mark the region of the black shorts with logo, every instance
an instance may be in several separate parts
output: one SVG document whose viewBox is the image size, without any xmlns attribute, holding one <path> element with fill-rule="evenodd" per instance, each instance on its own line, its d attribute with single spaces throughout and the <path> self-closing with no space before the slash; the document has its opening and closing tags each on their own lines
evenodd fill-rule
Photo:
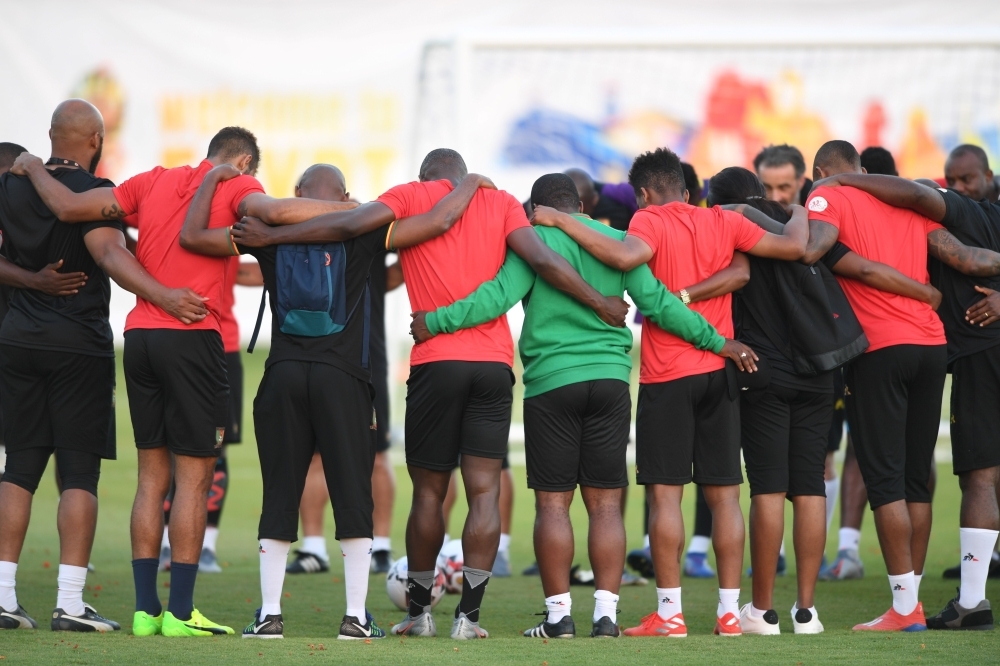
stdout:
<svg viewBox="0 0 1000 666">
<path fill-rule="evenodd" d="M 988 468 L 1000 465 L 1000 344 L 983 351 L 957 359 L 952 365 L 951 424 L 953 471 L 957 474 Z"/>
<path fill-rule="evenodd" d="M 740 402 L 731 398 L 725 369 L 660 383 L 640 385 L 636 421 L 636 480 L 640 484 L 684 485 L 691 482 L 707 485 L 739 485 L 743 479 L 740 467 Z"/>
<path fill-rule="evenodd" d="M 507 454 L 513 396 L 514 374 L 508 365 L 497 362 L 437 361 L 411 367 L 407 388 L 407 406 L 405 420 L 405 447 L 407 464 L 431 470 L 449 471 L 457 467 L 460 454 L 501 460 Z"/>
<path fill-rule="evenodd" d="M 137 448 L 146 449 L 166 446 L 172 453 L 197 457 L 217 457 L 220 452 L 228 420 L 229 402 L 226 361 L 222 340 L 218 332 L 210 330 L 132 329 L 124 333 L 124 368 L 131 415 Z"/>
<path fill-rule="evenodd" d="M 785 493 L 789 498 L 797 496 L 825 496 L 824 474 L 829 426 L 833 413 L 833 404 L 828 393 L 807 391 L 783 387 L 772 383 L 767 388 L 742 394 L 740 411 L 743 454 L 751 495 Z"/>
<path fill-rule="evenodd" d="M 111 460 L 116 457 L 115 397 L 115 357 L 93 356 L 68 352 L 32 349 L 0 343 L 0 402 L 2 406 L 5 444 L 8 454 L 32 448 L 79 451 Z"/>
<path fill-rule="evenodd" d="M 631 402 L 628 384 L 620 380 L 604 379 L 570 384 L 524 400 L 525 445 L 528 488 L 552 492 L 571 491 L 578 485 L 596 488 L 622 488 L 628 485 L 626 454 L 631 416 Z"/>
<path fill-rule="evenodd" d="M 321 457 L 336 523 L 336 538 L 371 538 L 373 533 L 373 505 L 371 480 L 376 450 L 376 434 L 372 387 L 369 383 L 326 363 L 286 360 L 271 364 L 266 370 L 254 402 L 254 423 L 263 481 L 263 498 L 258 538 L 297 541 L 299 506 L 312 457 L 317 451 Z"/>
<path fill-rule="evenodd" d="M 848 417 L 854 448 L 872 509 L 897 501 L 929 503 L 931 499 L 928 483 L 939 427 L 942 396 L 947 364 L 946 346 L 895 345 L 861 355 L 848 366 L 845 375 Z"/>
<path fill-rule="evenodd" d="M 242 442 L 243 387 L 243 368 L 240 351 L 225 353 L 229 391 L 229 401 L 227 425 L 223 440 L 223 444 L 237 444 Z"/>
<path fill-rule="evenodd" d="M 380 355 L 373 352 L 371 356 L 372 362 L 372 382 L 375 392 L 374 404 L 378 423 L 377 452 L 387 451 L 391 445 L 391 425 L 389 387 L 387 361 L 384 353 Z"/>
</svg>

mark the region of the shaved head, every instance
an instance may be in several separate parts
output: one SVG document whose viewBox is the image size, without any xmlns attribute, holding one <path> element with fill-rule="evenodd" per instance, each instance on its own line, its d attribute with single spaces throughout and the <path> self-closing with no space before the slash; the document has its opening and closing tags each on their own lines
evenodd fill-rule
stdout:
<svg viewBox="0 0 1000 666">
<path fill-rule="evenodd" d="M 73 160 L 86 167 L 91 173 L 95 172 L 101 156 L 105 131 L 103 117 L 97 108 L 91 103 L 81 99 L 69 99 L 59 104 L 53 112 L 49 134 L 51 140 L 53 157 Z"/>
<path fill-rule="evenodd" d="M 437 180 L 449 180 L 456 184 L 468 174 L 467 168 L 463 158 L 457 151 L 445 148 L 440 148 L 431 151 L 426 155 L 420 167 L 418 178 L 421 182 L 425 182 Z"/>
<path fill-rule="evenodd" d="M 572 180 L 576 187 L 580 201 L 583 205 L 583 212 L 588 215 L 591 215 L 599 199 L 599 196 L 593 179 L 586 171 L 576 168 L 572 168 L 562 172 Z"/>
<path fill-rule="evenodd" d="M 314 199 L 332 201 L 344 201 L 348 200 L 345 177 L 340 169 L 330 164 L 314 164 L 306 169 L 300 178 L 296 186 L 296 196 Z"/>
<path fill-rule="evenodd" d="M 823 144 L 817 152 L 814 161 L 814 175 L 816 180 L 834 175 L 845 173 L 863 173 L 861 165 L 860 156 L 855 148 L 851 143 L 841 140 L 832 140 Z"/>
</svg>

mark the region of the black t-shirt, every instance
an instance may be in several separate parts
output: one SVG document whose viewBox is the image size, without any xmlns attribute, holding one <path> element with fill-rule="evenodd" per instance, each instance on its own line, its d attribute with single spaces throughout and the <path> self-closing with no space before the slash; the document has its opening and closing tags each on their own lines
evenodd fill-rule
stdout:
<svg viewBox="0 0 1000 666">
<path fill-rule="evenodd" d="M 275 283 L 276 245 L 260 248 L 239 247 L 240 252 L 254 256 L 260 265 L 272 316 L 272 333 L 270 351 L 265 367 L 281 361 L 292 360 L 330 364 L 364 381 L 371 382 L 371 345 L 369 345 L 369 368 L 362 368 L 364 305 L 364 291 L 370 273 L 384 257 L 389 225 L 345 242 L 347 261 L 345 270 L 347 311 L 354 310 L 344 329 L 338 333 L 319 337 L 291 336 L 280 331 L 275 303 Z M 375 316 L 370 319 L 370 340 L 374 335 Z"/>
<path fill-rule="evenodd" d="M 966 310 L 985 296 L 974 289 L 976 284 L 995 290 L 1000 290 L 1000 277 L 969 277 L 930 257 L 928 264 L 932 284 L 944 295 L 938 312 L 946 332 L 949 364 L 962 357 L 982 351 L 1000 343 L 1000 325 L 995 324 L 984 327 L 970 324 L 965 318 Z M 983 200 L 978 202 L 952 191 L 940 189 L 946 205 L 946 214 L 941 223 L 964 244 L 1000 252 L 1000 205 Z"/>
<path fill-rule="evenodd" d="M 64 297 L 49 296 L 41 292 L 22 289 L 12 289 L 8 305 L 9 310 L 0 327 L 0 343 L 27 348 L 68 352 L 96 356 L 114 357 L 113 335 L 109 321 L 110 282 L 108 277 L 96 264 L 86 247 L 84 237 L 93 230 L 108 227 L 121 230 L 121 222 L 107 220 L 75 224 L 62 224 L 44 204 L 27 178 L 8 173 L 0 177 L 0 229 L 7 258 L 24 269 L 35 272 L 60 259 L 64 261 L 61 272 L 84 272 L 88 277 L 86 284 L 76 295 Z M 114 187 L 111 181 L 96 177 L 81 169 L 58 168 L 49 173 L 72 191 L 83 192 L 99 187 Z"/>
<path fill-rule="evenodd" d="M 384 369 L 387 365 L 387 353 L 385 319 L 385 298 L 387 291 L 387 269 L 383 256 L 375 260 L 370 270 L 371 302 L 370 355 L 373 360 L 373 369 Z"/>
</svg>

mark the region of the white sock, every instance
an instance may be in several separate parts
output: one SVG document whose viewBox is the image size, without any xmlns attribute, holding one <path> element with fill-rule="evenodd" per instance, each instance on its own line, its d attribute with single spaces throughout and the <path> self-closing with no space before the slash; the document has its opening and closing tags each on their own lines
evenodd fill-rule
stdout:
<svg viewBox="0 0 1000 666">
<path fill-rule="evenodd" d="M 739 588 L 733 589 L 725 589 L 719 588 L 719 602 L 717 608 L 717 617 L 721 618 L 727 613 L 732 613 L 737 616 L 739 615 Z"/>
<path fill-rule="evenodd" d="M 959 597 L 960 605 L 964 608 L 973 608 L 985 599 L 986 583 L 994 545 L 997 541 L 998 531 L 973 528 L 960 528 L 960 542 L 962 558 L 961 565 L 961 581 Z"/>
<path fill-rule="evenodd" d="M 572 606 L 571 595 L 568 591 L 567 593 L 559 594 L 544 598 L 548 614 L 545 620 L 548 623 L 553 624 L 558 622 L 565 617 L 571 615 L 571 608 Z"/>
<path fill-rule="evenodd" d="M 209 550 L 214 553 L 216 552 L 216 546 L 219 533 L 219 528 L 216 526 L 206 526 L 203 542 L 203 548 Z"/>
<path fill-rule="evenodd" d="M 845 550 L 858 551 L 860 543 L 861 530 L 842 526 L 839 530 L 839 538 L 838 551 Z"/>
<path fill-rule="evenodd" d="M 300 550 L 315 555 L 328 562 L 329 558 L 326 541 L 324 536 L 304 536 L 302 546 Z"/>
<path fill-rule="evenodd" d="M 825 481 L 826 501 L 826 516 L 827 534 L 831 525 L 839 493 L 840 483 L 840 477 Z"/>
<path fill-rule="evenodd" d="M 710 538 L 705 536 L 693 535 L 686 553 L 691 554 L 707 554 L 710 544 Z"/>
<path fill-rule="evenodd" d="M 499 543 L 498 552 L 509 553 L 511 538 L 510 534 L 505 534 L 501 533 Z"/>
<path fill-rule="evenodd" d="M 781 545 L 779 551 L 779 556 L 783 557 L 786 555 L 785 544 L 784 540 L 782 539 Z"/>
<path fill-rule="evenodd" d="M 682 613 L 681 588 L 656 588 L 658 603 L 657 613 L 661 619 L 668 620 L 676 614 Z"/>
<path fill-rule="evenodd" d="M 268 615 L 281 615 L 281 604 L 280 603 L 286 564 L 291 542 L 268 539 L 260 539 L 259 544 L 259 555 L 262 602 L 260 614 L 262 619 Z"/>
<path fill-rule="evenodd" d="M 754 606 L 751 601 L 750 608 L 750 612 L 751 616 L 758 618 L 762 618 L 766 612 L 767 609 L 761 610 Z"/>
<path fill-rule="evenodd" d="M 170 548 L 170 543 L 168 533 L 168 526 L 165 524 L 161 541 L 161 548 Z"/>
<path fill-rule="evenodd" d="M 367 622 L 366 615 L 366 600 L 368 589 L 369 575 L 373 540 L 369 538 L 340 539 L 341 550 L 344 560 L 344 570 L 346 594 L 346 615 L 355 617 L 361 625 Z"/>
<path fill-rule="evenodd" d="M 13 612 L 17 610 L 18 606 L 15 583 L 17 566 L 17 562 L 0 561 L 0 608 Z"/>
<path fill-rule="evenodd" d="M 888 577 L 893 599 L 893 607 L 897 613 L 905 616 L 911 614 L 915 609 L 917 605 L 917 583 L 916 583 L 913 571 L 897 576 L 889 575 Z"/>
<path fill-rule="evenodd" d="M 63 609 L 68 615 L 81 616 L 85 611 L 82 597 L 88 571 L 86 567 L 81 567 L 64 564 L 60 564 L 57 580 L 58 587 L 57 600 L 57 608 Z"/>
<path fill-rule="evenodd" d="M 450 535 L 446 532 L 444 535 L 443 541 L 442 543 L 442 547 L 446 544 L 451 540 Z"/>
<path fill-rule="evenodd" d="M 389 536 L 374 536 L 372 543 L 372 552 L 384 551 L 391 552 L 391 541 Z M 324 549 L 325 547 L 325 540 L 324 542 Z"/>
<path fill-rule="evenodd" d="M 614 621 L 616 620 L 619 596 L 607 590 L 596 590 L 594 594 L 595 602 L 595 607 L 592 621 L 596 622 L 603 617 L 608 617 Z"/>
<path fill-rule="evenodd" d="M 643 549 L 649 549 L 650 547 L 650 538 L 648 533 L 644 535 L 643 544 Z"/>
<path fill-rule="evenodd" d="M 915 583 L 914 594 L 919 602 L 919 590 L 923 575 L 924 574 L 914 574 L 914 579 Z"/>
</svg>

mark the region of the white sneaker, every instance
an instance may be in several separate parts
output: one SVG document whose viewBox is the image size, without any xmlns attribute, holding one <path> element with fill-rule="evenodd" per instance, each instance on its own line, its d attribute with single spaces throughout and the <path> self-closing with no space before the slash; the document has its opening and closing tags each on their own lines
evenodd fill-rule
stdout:
<svg viewBox="0 0 1000 666">
<path fill-rule="evenodd" d="M 818 617 L 818 613 L 814 609 L 799 609 L 795 603 L 791 610 L 791 614 L 793 621 L 794 634 L 818 634 L 824 632 L 824 627 Z"/>
<path fill-rule="evenodd" d="M 740 623 L 743 634 L 770 635 L 780 635 L 780 630 L 778 616 L 774 610 L 767 610 L 762 617 L 756 617 L 751 612 L 751 604 L 749 602 L 740 609 Z"/>
</svg>

